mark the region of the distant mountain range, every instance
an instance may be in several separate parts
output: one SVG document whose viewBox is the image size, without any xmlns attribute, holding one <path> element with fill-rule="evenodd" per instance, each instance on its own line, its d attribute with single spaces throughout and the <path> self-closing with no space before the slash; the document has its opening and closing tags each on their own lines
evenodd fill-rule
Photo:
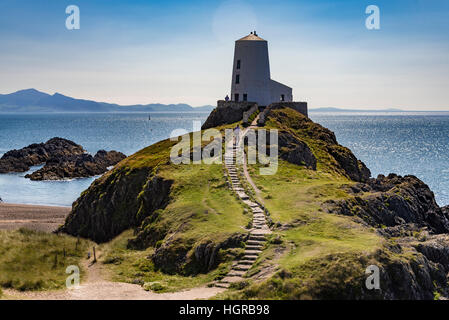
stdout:
<svg viewBox="0 0 449 320">
<path fill-rule="evenodd" d="M 52 95 L 33 89 L 27 89 L 8 94 L 0 94 L 0 113 L 22 113 L 45 112 L 187 112 L 191 111 L 198 112 L 210 112 L 215 108 L 209 105 L 198 107 L 193 107 L 187 104 L 167 104 L 128 105 L 124 106 L 120 105 L 73 98 L 57 93 Z"/>
</svg>

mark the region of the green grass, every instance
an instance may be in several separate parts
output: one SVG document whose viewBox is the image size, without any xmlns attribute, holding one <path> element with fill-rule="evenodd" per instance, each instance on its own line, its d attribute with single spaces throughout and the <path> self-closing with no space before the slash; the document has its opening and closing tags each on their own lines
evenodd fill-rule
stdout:
<svg viewBox="0 0 449 320">
<path fill-rule="evenodd" d="M 347 193 L 341 189 L 341 185 L 352 183 L 347 179 L 340 176 L 333 176 L 326 172 L 309 170 L 304 167 L 295 165 L 279 159 L 279 164 L 277 173 L 273 175 L 259 175 L 259 165 L 249 165 L 249 172 L 254 182 L 262 192 L 265 204 L 272 216 L 274 222 L 286 223 L 299 219 L 308 219 L 312 217 L 311 212 L 315 213 L 319 211 L 322 203 L 327 200 L 336 200 L 348 197 Z"/>
<path fill-rule="evenodd" d="M 71 265 L 76 265 L 80 266 L 80 260 L 86 257 L 89 242 L 81 239 L 76 250 L 77 239 L 66 235 L 58 235 L 22 229 L 15 231 L 0 231 L 0 286 L 6 288 L 12 288 L 23 291 L 30 290 L 59 289 L 65 287 L 66 279 L 69 275 L 65 273 L 66 268 Z M 55 264 L 55 256 L 57 256 L 57 260 Z M 64 249 L 66 255 L 64 258 Z"/>
<path fill-rule="evenodd" d="M 266 129 L 275 128 L 290 131 L 308 144 L 317 159 L 317 171 L 312 170 L 280 160 L 277 173 L 273 175 L 259 175 L 260 164 L 249 165 L 249 172 L 254 182 L 261 191 L 261 195 L 274 223 L 278 225 L 283 225 L 287 228 L 274 231 L 283 240 L 283 244 L 271 244 L 254 266 L 255 271 L 266 263 L 275 264 L 280 271 L 262 282 L 253 283 L 243 290 L 231 290 L 219 298 L 270 299 L 338 298 L 338 294 L 358 289 L 367 263 L 379 249 L 384 248 L 385 241 L 370 228 L 357 223 L 353 218 L 329 214 L 324 210 L 323 203 L 328 200 L 351 199 L 353 195 L 348 194 L 342 186 L 354 183 L 346 177 L 345 173 L 336 167 L 335 160 L 329 154 L 326 148 L 326 138 L 319 140 L 311 132 L 326 135 L 327 133 L 316 128 L 316 124 L 304 122 L 299 126 L 293 110 L 276 110 L 267 123 Z M 279 259 L 273 259 L 275 247 L 286 249 Z"/>
<path fill-rule="evenodd" d="M 152 262 L 148 257 L 154 252 L 154 248 L 150 247 L 144 250 L 132 250 L 127 248 L 128 239 L 132 238 L 133 234 L 132 230 L 128 230 L 123 233 L 110 242 L 101 246 L 103 253 L 99 261 L 105 265 L 111 272 L 113 281 L 127 282 L 132 283 L 141 283 L 158 282 L 160 285 L 158 292 L 172 292 L 199 286 L 204 285 L 224 276 L 230 268 L 230 262 L 221 263 L 218 268 L 206 274 L 201 274 L 194 276 L 168 275 L 156 270 Z"/>
<path fill-rule="evenodd" d="M 220 262 L 224 262 L 211 272 L 197 274 L 200 270 L 194 259 L 194 249 L 201 243 L 212 243 L 217 245 L 237 233 L 245 233 L 245 227 L 251 219 L 250 213 L 245 213 L 241 203 L 226 185 L 221 164 L 176 165 L 172 164 L 160 167 L 158 175 L 166 179 L 174 180 L 169 203 L 164 209 L 160 209 L 151 221 L 144 221 L 142 229 L 138 235 L 138 239 L 152 238 L 145 250 L 137 250 L 127 247 L 128 240 L 133 239 L 133 235 L 129 232 L 113 240 L 108 248 L 106 261 L 115 275 L 114 280 L 132 282 L 140 279 L 144 282 L 160 281 L 163 287 L 162 291 L 173 291 L 208 283 L 228 269 L 229 265 L 229 255 L 236 256 L 238 249 L 227 249 L 219 253 Z M 181 268 L 186 272 L 181 272 L 179 268 L 168 271 L 171 275 L 165 274 L 157 270 L 153 264 L 151 257 L 155 249 L 163 245 L 169 247 L 171 252 L 186 251 L 186 258 Z M 196 273 L 197 277 L 185 276 Z"/>
<path fill-rule="evenodd" d="M 222 165 L 216 164 L 211 165 L 184 165 L 172 166 L 160 172 L 162 176 L 175 181 L 172 191 L 173 200 L 163 211 L 161 215 L 161 223 L 170 224 L 171 228 L 177 229 L 182 224 L 188 223 L 189 228 L 183 232 L 182 237 L 191 237 L 197 240 L 208 238 L 225 240 L 231 233 L 242 232 L 244 228 L 250 220 L 250 214 L 244 214 L 242 204 L 229 189 L 225 183 Z"/>
</svg>

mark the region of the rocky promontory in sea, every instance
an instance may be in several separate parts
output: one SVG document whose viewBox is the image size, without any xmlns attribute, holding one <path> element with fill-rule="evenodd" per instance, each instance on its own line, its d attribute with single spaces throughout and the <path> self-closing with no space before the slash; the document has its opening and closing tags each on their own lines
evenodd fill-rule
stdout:
<svg viewBox="0 0 449 320">
<path fill-rule="evenodd" d="M 99 150 L 95 156 L 88 154 L 65 156 L 57 158 L 53 158 L 47 161 L 44 167 L 32 173 L 25 176 L 25 178 L 29 178 L 32 180 L 59 180 L 63 179 L 89 177 L 102 174 L 107 171 L 109 167 L 114 165 L 127 157 L 124 154 L 116 151 L 111 151 Z"/>
<path fill-rule="evenodd" d="M 334 133 L 289 107 L 267 108 L 255 129 L 274 129 L 278 130 L 279 168 L 275 174 L 267 178 L 257 174 L 257 165 L 248 167 L 250 174 L 261 191 L 264 201 L 265 216 L 271 232 L 268 243 L 258 249 L 265 254 L 245 275 L 245 281 L 226 293 L 226 298 L 235 299 L 436 299 L 449 297 L 449 207 L 439 207 L 429 187 L 415 176 L 401 176 L 394 174 L 372 178 L 369 169 L 347 148 L 338 143 Z M 129 157 L 93 183 L 74 203 L 70 214 L 59 231 L 99 242 L 110 241 L 129 228 L 134 230 L 133 236 L 128 239 L 127 250 L 153 248 L 146 264 L 165 273 L 192 276 L 214 270 L 227 261 L 239 259 L 241 250 L 254 250 L 254 245 L 244 224 L 248 211 L 245 206 L 234 203 L 227 174 L 223 176 L 220 165 L 175 165 L 170 162 L 170 150 L 176 142 L 164 140 L 146 148 Z M 221 117 L 222 110 L 218 107 L 209 117 L 202 129 L 217 127 L 222 132 L 255 117 L 251 108 L 232 117 Z M 367 267 L 378 267 L 380 288 L 374 289 L 367 286 Z M 229 223 L 227 215 L 235 214 L 233 221 L 241 218 L 243 222 Z M 232 212 L 226 212 L 226 206 L 236 207 Z M 220 199 L 226 199 L 226 205 L 220 204 Z M 235 175 L 240 182 L 243 175 Z M 269 146 L 276 141 L 266 141 Z M 245 111 L 252 114 L 244 117 Z M 245 191 L 251 193 L 249 186 Z"/>
<path fill-rule="evenodd" d="M 25 172 L 29 170 L 31 166 L 34 166 L 42 164 L 52 158 L 56 158 L 83 154 L 86 152 L 83 147 L 69 140 L 61 138 L 55 137 L 44 143 L 33 144 L 18 150 L 12 150 L 5 153 L 0 160 L 0 173 L 21 172 Z"/>
<path fill-rule="evenodd" d="M 102 174 L 108 170 L 108 167 L 113 166 L 127 157 L 124 154 L 116 151 L 110 151 L 100 150 L 93 156 L 87 153 L 82 146 L 64 138 L 52 138 L 45 143 L 33 144 L 19 150 L 11 150 L 4 154 L 0 161 L 0 173 L 19 172 L 24 172 L 29 170 L 31 166 L 46 164 L 42 168 L 30 174 L 28 174 L 24 177 L 33 180 L 60 180 L 64 179 L 88 177 Z"/>
</svg>

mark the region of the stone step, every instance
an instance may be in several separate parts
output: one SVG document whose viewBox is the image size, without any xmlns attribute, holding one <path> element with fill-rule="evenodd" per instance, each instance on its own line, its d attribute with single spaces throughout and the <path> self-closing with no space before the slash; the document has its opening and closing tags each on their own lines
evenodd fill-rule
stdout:
<svg viewBox="0 0 449 320">
<path fill-rule="evenodd" d="M 241 276 L 245 275 L 246 272 L 244 271 L 231 270 L 227 275 L 228 276 L 234 276 L 243 277 Z"/>
<path fill-rule="evenodd" d="M 237 191 L 237 195 L 242 199 L 245 200 L 245 199 L 249 199 L 248 195 L 246 193 L 239 191 L 238 193 Z"/>
<path fill-rule="evenodd" d="M 263 246 L 264 245 L 246 245 L 246 248 L 245 246 L 246 251 L 245 252 L 249 250 L 249 251 L 256 250 L 262 250 Z"/>
<path fill-rule="evenodd" d="M 250 234 L 250 235 L 263 236 L 264 236 L 268 233 L 264 231 L 259 231 L 253 230 L 255 231 L 251 231 Z"/>
<path fill-rule="evenodd" d="M 250 266 L 255 262 L 252 260 L 239 260 L 239 261 L 238 263 L 242 265 L 250 265 Z"/>
<path fill-rule="evenodd" d="M 224 288 L 229 288 L 230 284 L 228 283 L 217 283 L 219 282 L 215 283 L 215 287 Z"/>
<path fill-rule="evenodd" d="M 254 249 L 252 250 L 245 250 L 244 254 L 247 255 L 256 255 L 256 256 L 260 254 L 263 251 L 260 249 L 254 250 Z"/>
<path fill-rule="evenodd" d="M 249 238 L 249 240 L 253 240 L 266 241 L 266 240 L 265 236 L 261 235 L 250 235 Z"/>
<path fill-rule="evenodd" d="M 251 267 L 251 265 L 246 265 L 238 264 L 236 265 L 231 269 L 241 271 L 246 271 L 250 269 Z"/>
<path fill-rule="evenodd" d="M 240 276 L 230 276 L 229 274 L 222 279 L 217 282 L 221 283 L 233 283 L 242 281 L 244 279 Z"/>
<path fill-rule="evenodd" d="M 245 254 L 242 259 L 245 260 L 251 260 L 253 261 L 257 259 L 258 257 L 258 255 L 247 255 Z"/>
</svg>

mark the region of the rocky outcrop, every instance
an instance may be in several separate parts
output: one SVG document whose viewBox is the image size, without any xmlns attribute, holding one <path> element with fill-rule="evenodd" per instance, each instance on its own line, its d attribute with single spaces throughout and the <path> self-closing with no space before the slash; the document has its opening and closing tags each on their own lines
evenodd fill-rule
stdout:
<svg viewBox="0 0 449 320">
<path fill-rule="evenodd" d="M 338 164 L 345 172 L 351 180 L 356 181 L 366 181 L 370 178 L 371 174 L 370 170 L 366 166 L 363 162 L 357 159 L 354 155 L 349 149 L 338 144 L 327 145 L 327 150 L 330 155 L 335 159 Z"/>
<path fill-rule="evenodd" d="M 218 242 L 210 240 L 201 243 L 193 247 L 193 244 L 187 245 L 184 243 L 179 243 L 179 239 L 169 239 L 155 251 L 151 258 L 156 268 L 166 273 L 179 273 L 187 275 L 192 275 L 207 272 L 215 268 L 221 260 L 218 257 L 220 249 L 225 250 L 229 248 L 234 248 L 243 247 L 243 243 L 249 235 L 245 233 L 237 233 L 232 235 L 224 241 Z"/>
<path fill-rule="evenodd" d="M 297 138 L 292 134 L 286 131 L 282 131 L 278 133 L 279 149 L 279 157 L 291 163 L 299 165 L 305 165 L 308 169 L 316 170 L 317 160 L 310 149 L 306 143 L 302 141 Z"/>
<path fill-rule="evenodd" d="M 380 175 L 375 179 L 370 179 L 365 183 L 361 183 L 343 187 L 353 196 L 348 199 L 337 201 L 328 201 L 323 205 L 329 213 L 352 216 L 375 228 L 379 234 L 388 239 L 393 239 L 393 244 L 389 245 L 384 249 L 378 251 L 373 257 L 380 269 L 380 277 L 381 289 L 374 293 L 364 289 L 354 297 L 348 293 L 348 299 L 434 299 L 436 293 L 447 297 L 449 293 L 448 279 L 449 267 L 449 213 L 446 207 L 440 208 L 435 201 L 434 195 L 427 185 L 414 176 L 399 176 L 394 173 L 387 176 Z"/>
<path fill-rule="evenodd" d="M 448 291 L 447 282 L 447 274 L 449 265 L 445 264 L 443 260 L 438 260 L 432 261 L 428 256 L 420 253 L 407 244 L 397 245 L 395 249 L 398 255 L 407 253 L 413 257 L 411 259 L 401 258 L 395 258 L 385 252 L 379 252 L 374 256 L 380 264 L 380 290 L 375 290 L 370 292 L 364 288 L 361 297 L 350 297 L 353 299 L 366 299 L 379 298 L 387 300 L 434 300 L 436 291 L 440 294 L 447 295 Z M 449 242 L 444 243 L 448 246 Z"/>
<path fill-rule="evenodd" d="M 217 107 L 212 111 L 202 127 L 203 130 L 219 126 L 226 124 L 230 124 L 241 121 L 244 117 L 249 120 L 250 115 L 257 110 L 257 103 L 249 102 L 217 101 Z"/>
<path fill-rule="evenodd" d="M 359 217 L 366 223 L 375 227 L 382 228 L 383 233 L 391 232 L 392 235 L 405 232 L 403 228 L 413 230 L 414 227 L 425 228 L 434 233 L 445 233 L 449 232 L 449 216 L 446 209 L 442 209 L 437 205 L 433 193 L 426 184 L 414 176 L 408 176 L 402 177 L 395 174 L 391 174 L 386 177 L 380 174 L 377 179 L 370 179 L 365 183 L 361 183 L 350 187 L 351 191 L 355 193 L 355 197 L 349 199 L 338 201 L 328 201 L 327 203 L 329 212 L 339 214 Z"/>
<path fill-rule="evenodd" d="M 278 130 L 278 139 L 277 144 L 279 157 L 284 160 L 293 164 L 299 165 L 303 165 L 310 169 L 315 170 L 317 165 L 317 160 L 313 153 L 307 144 L 290 131 L 284 130 Z M 255 130 L 257 141 L 266 141 L 266 152 L 269 156 L 270 149 L 273 145 L 270 134 L 267 130 L 265 133 L 265 137 L 261 138 L 258 135 L 262 132 L 259 130 Z M 244 141 L 247 143 L 247 140 Z"/>
<path fill-rule="evenodd" d="M 114 165 L 127 157 L 124 154 L 116 151 L 109 151 L 99 150 L 95 156 L 92 156 L 88 154 L 84 154 L 65 156 L 54 157 L 48 160 L 43 168 L 25 176 L 26 178 L 30 178 L 32 180 L 56 180 L 89 177 L 102 174 L 107 171 L 109 167 Z"/>
<path fill-rule="evenodd" d="M 319 146 L 326 154 L 331 156 L 332 166 L 344 172 L 351 180 L 360 182 L 367 181 L 371 175 L 370 171 L 363 162 L 357 159 L 349 149 L 338 144 L 335 134 L 330 130 L 314 122 L 305 116 L 298 112 L 290 111 L 291 108 L 286 108 L 276 104 L 271 108 L 266 108 L 260 115 L 258 125 L 263 126 L 268 119 L 275 122 L 279 128 L 293 135 L 297 141 L 302 141 L 306 143 L 310 141 Z M 293 151 L 292 155 L 296 154 Z"/>
<path fill-rule="evenodd" d="M 72 211 L 59 231 L 91 239 L 97 242 L 107 242 L 125 230 L 139 226 L 144 219 L 152 215 L 157 209 L 164 208 L 169 200 L 170 187 L 173 181 L 164 179 L 154 174 L 150 168 L 130 169 L 121 168 L 109 173 L 94 182 L 72 206 Z"/>
<path fill-rule="evenodd" d="M 19 150 L 11 150 L 4 154 L 0 160 L 0 173 L 19 172 L 24 172 L 29 170 L 31 166 L 39 165 L 44 163 L 50 159 L 78 155 L 85 153 L 83 147 L 77 144 L 72 141 L 61 138 L 53 138 L 44 143 L 32 144 Z"/>
</svg>

